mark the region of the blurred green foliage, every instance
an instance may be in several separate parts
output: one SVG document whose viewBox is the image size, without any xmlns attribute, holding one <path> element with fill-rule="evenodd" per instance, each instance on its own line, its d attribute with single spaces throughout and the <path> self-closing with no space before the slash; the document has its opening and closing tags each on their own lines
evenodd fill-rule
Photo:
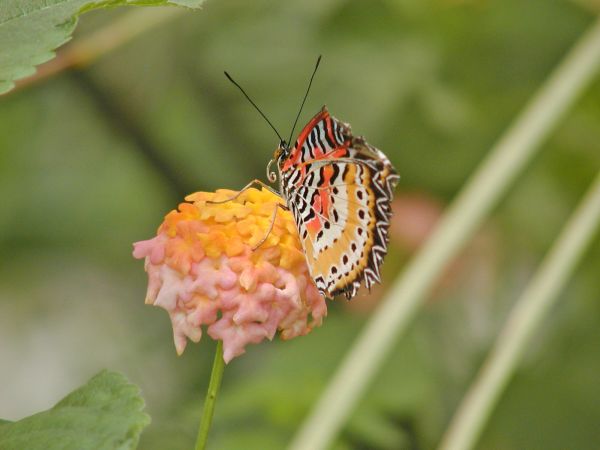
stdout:
<svg viewBox="0 0 600 450">
<path fill-rule="evenodd" d="M 115 450 L 128 450 L 137 448 L 138 441 L 142 430 L 151 420 L 143 411 L 144 402 L 137 387 L 131 384 L 123 375 L 105 370 L 95 376 L 84 385 L 68 395 L 52 408 L 46 411 L 38 413 L 13 423 L 0 424 L 0 446 L 5 450 Z"/>
<path fill-rule="evenodd" d="M 35 72 L 35 66 L 54 57 L 54 49 L 69 40 L 76 26 L 79 14 L 99 8 L 114 7 L 127 5 L 150 6 L 174 5 L 198 8 L 203 0 L 107 0 L 103 1 L 85 0 L 73 0 L 66 2 L 62 0 L 49 0 L 41 2 L 36 0 L 4 0 L 0 9 L 0 41 L 2 45 L 0 49 L 0 93 L 4 93 L 13 88 L 14 82 Z"/>
<path fill-rule="evenodd" d="M 146 279 L 140 262 L 131 258 L 131 242 L 151 237 L 164 214 L 180 201 L 184 191 L 242 187 L 250 178 L 264 178 L 264 168 L 278 142 L 267 126 L 221 73 L 225 68 L 240 82 L 283 133 L 287 134 L 317 54 L 324 58 L 300 122 L 307 120 L 323 105 L 388 155 L 402 176 L 397 196 L 417 192 L 447 204 L 498 137 L 593 18 L 591 12 L 568 0 L 377 0 L 211 1 L 199 12 L 184 15 L 110 54 L 84 72 L 65 73 L 40 85 L 0 98 L 0 191 L 3 199 L 0 219 L 0 357 L 7 370 L 0 372 L 0 417 L 13 420 L 45 408 L 102 367 L 117 368 L 142 387 L 153 422 L 142 435 L 140 449 L 187 449 L 193 443 L 212 358 L 212 341 L 189 346 L 183 358 L 175 357 L 168 319 L 162 310 L 143 306 Z M 335 449 L 433 448 L 514 301 L 600 165 L 600 85 L 597 81 L 570 113 L 440 285 L 341 434 Z M 600 244 L 590 249 L 497 408 L 477 448 L 530 449 L 589 449 L 600 443 L 600 355 L 600 313 L 599 294 Z M 343 300 L 332 303 L 325 325 L 308 336 L 289 342 L 274 341 L 253 348 L 227 366 L 211 439 L 212 449 L 278 449 L 288 442 L 365 321 L 356 298 L 349 309 Z M 387 283 L 401 267 L 409 251 L 396 239 L 386 263 Z M 78 31 L 81 35 L 106 25 L 119 11 L 85 15 Z M 147 155 L 158 155 L 161 164 L 152 163 Z M 164 173 L 175 173 L 176 183 Z"/>
</svg>

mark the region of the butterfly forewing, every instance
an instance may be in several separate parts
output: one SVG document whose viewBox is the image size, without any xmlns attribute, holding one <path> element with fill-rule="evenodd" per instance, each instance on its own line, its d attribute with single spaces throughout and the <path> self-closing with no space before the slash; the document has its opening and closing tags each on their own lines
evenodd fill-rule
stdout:
<svg viewBox="0 0 600 450">
<path fill-rule="evenodd" d="M 343 293 L 349 298 L 354 297 L 363 279 L 367 288 L 380 280 L 379 269 L 387 249 L 389 221 L 391 213 L 390 203 L 394 186 L 398 180 L 398 176 L 386 156 L 361 138 L 352 136 L 349 126 L 330 116 L 325 106 L 307 125 L 300 134 L 293 149 L 281 167 L 283 195 L 294 216 L 312 277 L 323 295 L 330 297 Z"/>
</svg>

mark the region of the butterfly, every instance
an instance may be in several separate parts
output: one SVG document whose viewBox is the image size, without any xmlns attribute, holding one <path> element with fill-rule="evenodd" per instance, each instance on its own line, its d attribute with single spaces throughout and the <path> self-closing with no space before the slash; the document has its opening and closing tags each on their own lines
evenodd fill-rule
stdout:
<svg viewBox="0 0 600 450">
<path fill-rule="evenodd" d="M 272 127 L 280 138 L 280 143 L 267 167 L 267 175 L 270 182 L 279 181 L 279 189 L 276 193 L 283 198 L 288 209 L 292 212 L 311 277 L 322 295 L 330 298 L 342 294 L 349 299 L 355 296 L 362 282 L 369 290 L 373 284 L 381 281 L 380 267 L 387 252 L 389 222 L 392 214 L 391 203 L 394 189 L 399 179 L 397 172 L 383 152 L 371 145 L 362 137 L 353 135 L 349 124 L 342 122 L 331 116 L 325 106 L 304 126 L 292 148 L 283 140 L 275 128 L 243 90 L 229 75 L 225 73 Z M 301 111 L 320 60 L 319 56 L 301 107 Z M 272 163 L 276 163 L 276 173 L 270 170 Z"/>
<path fill-rule="evenodd" d="M 320 292 L 328 298 L 342 293 L 349 299 L 355 295 L 363 279 L 367 289 L 381 280 L 380 267 L 387 250 L 389 221 L 392 213 L 390 203 L 399 177 L 389 160 L 381 151 L 367 143 L 364 137 L 354 137 L 349 125 L 341 122 L 330 115 L 324 106 L 302 130 L 293 148 L 280 145 L 274 152 L 280 183 L 280 193 L 294 217 L 311 276 Z"/>
</svg>

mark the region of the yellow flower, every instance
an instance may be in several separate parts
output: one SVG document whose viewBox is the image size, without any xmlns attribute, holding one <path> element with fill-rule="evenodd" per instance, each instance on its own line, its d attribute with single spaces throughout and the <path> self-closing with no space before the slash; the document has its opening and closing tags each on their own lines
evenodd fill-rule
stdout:
<svg viewBox="0 0 600 450">
<path fill-rule="evenodd" d="M 211 338 L 223 341 L 225 362 L 243 353 L 246 345 L 272 339 L 278 330 L 284 340 L 308 333 L 313 328 L 320 325 L 327 312 L 325 300 L 319 293 L 310 276 L 291 213 L 279 208 L 271 232 L 269 230 L 276 205 L 282 199 L 267 190 L 248 189 L 233 200 L 222 203 L 207 203 L 231 199 L 237 192 L 219 189 L 216 193 L 198 192 L 185 197 L 188 203 L 181 203 L 177 209 L 168 213 L 155 238 L 134 243 L 134 258 L 144 258 L 149 280 L 146 302 L 164 308 L 168 312 L 172 322 L 175 345 L 178 355 L 184 351 L 188 338 L 196 343 L 201 339 L 203 325 Z M 258 248 L 254 249 L 267 234 L 267 238 Z"/>
</svg>

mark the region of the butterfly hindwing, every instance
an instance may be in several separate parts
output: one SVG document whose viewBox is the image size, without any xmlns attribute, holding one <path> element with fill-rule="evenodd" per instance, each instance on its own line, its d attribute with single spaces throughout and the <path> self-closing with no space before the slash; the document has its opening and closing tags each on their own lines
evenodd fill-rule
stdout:
<svg viewBox="0 0 600 450">
<path fill-rule="evenodd" d="M 330 116 L 324 107 L 301 132 L 294 147 L 282 167 L 282 192 L 294 216 L 311 274 L 319 290 L 328 298 L 343 293 L 349 298 L 354 296 L 363 279 L 367 288 L 380 280 L 379 268 L 387 249 L 388 233 L 392 192 L 398 177 L 392 165 L 382 152 L 371 146 L 362 138 L 352 136 L 350 127 Z"/>
</svg>

